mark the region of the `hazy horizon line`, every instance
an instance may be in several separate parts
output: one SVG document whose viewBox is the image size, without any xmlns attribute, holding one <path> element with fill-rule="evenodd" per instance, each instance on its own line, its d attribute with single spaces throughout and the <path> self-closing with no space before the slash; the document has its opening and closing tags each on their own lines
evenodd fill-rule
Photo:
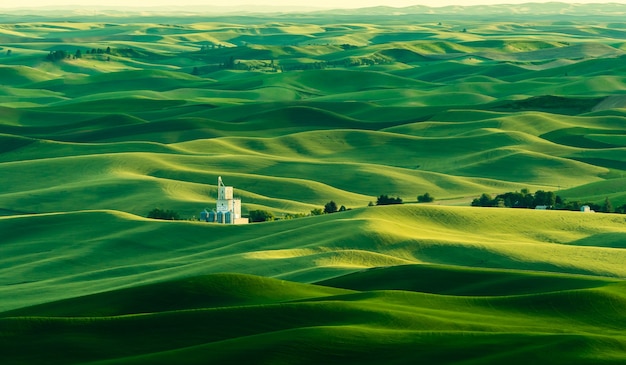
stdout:
<svg viewBox="0 0 626 365">
<path fill-rule="evenodd" d="M 393 8 L 400 9 L 418 7 L 434 8 L 457 7 L 496 6 L 533 4 L 559 3 L 567 5 L 626 5 L 620 2 L 614 1 L 590 2 L 578 1 L 574 2 L 562 1 L 526 1 L 514 2 L 503 0 L 502 2 L 490 4 L 464 4 L 460 3 L 440 5 L 425 5 L 421 4 L 405 5 L 388 5 L 384 4 L 374 5 L 357 6 L 327 5 L 317 5 L 313 6 L 301 5 L 250 4 L 230 5 L 185 4 L 181 4 L 133 5 L 122 4 L 116 5 L 98 4 L 70 3 L 58 5 L 36 5 L 30 4 L 13 6 L 15 5 L 0 4 L 0 9 L 22 10 L 41 9 L 60 9 L 65 8 L 88 9 L 117 9 L 121 8 L 126 9 L 156 9 L 193 8 L 186 10 L 201 9 L 223 9 L 246 8 L 266 8 L 277 9 L 308 10 L 312 11 L 317 10 L 348 9 L 387 8 Z"/>
</svg>

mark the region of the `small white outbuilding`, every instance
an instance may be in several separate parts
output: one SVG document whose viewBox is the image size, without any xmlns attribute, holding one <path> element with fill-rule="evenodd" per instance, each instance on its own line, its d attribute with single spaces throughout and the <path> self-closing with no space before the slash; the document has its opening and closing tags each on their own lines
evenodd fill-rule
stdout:
<svg viewBox="0 0 626 365">
<path fill-rule="evenodd" d="M 589 207 L 591 206 L 585 205 L 580 208 L 580 210 L 581 212 L 586 213 L 593 213 L 596 212 Z"/>
</svg>

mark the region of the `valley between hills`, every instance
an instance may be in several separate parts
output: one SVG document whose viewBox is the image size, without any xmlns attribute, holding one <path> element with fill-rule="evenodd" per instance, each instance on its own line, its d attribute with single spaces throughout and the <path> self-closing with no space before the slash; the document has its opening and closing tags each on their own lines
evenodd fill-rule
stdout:
<svg viewBox="0 0 626 365">
<path fill-rule="evenodd" d="M 587 6 L 552 3 L 485 7 L 389 8 L 281 13 L 143 12 L 104 10 L 94 15 L 75 10 L 33 14 L 21 9 L 0 15 L 0 351 L 3 364 L 70 364 L 339 363 L 540 364 L 623 364 L 626 359 L 626 214 L 472 207 L 473 198 L 516 191 L 552 191 L 566 200 L 600 205 L 610 200 L 613 208 L 626 206 L 626 27 L 622 21 L 626 6 L 617 4 Z M 242 225 L 220 225 L 197 221 L 199 211 L 216 206 L 218 175 L 234 188 L 245 215 L 257 209 L 273 213 L 277 221 Z M 171 221 L 146 218 L 153 208 L 177 211 L 182 219 Z M 331 200 L 349 209 L 331 214 L 309 215 Z M 368 207 L 382 194 L 403 198 L 404 204 Z M 431 204 L 416 203 L 424 192 L 437 198 Z"/>
</svg>

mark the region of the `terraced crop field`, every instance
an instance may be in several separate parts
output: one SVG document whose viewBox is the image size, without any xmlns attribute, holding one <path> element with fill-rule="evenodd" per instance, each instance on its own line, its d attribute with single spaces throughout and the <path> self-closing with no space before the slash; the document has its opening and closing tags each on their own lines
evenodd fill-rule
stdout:
<svg viewBox="0 0 626 365">
<path fill-rule="evenodd" d="M 3 364 L 77 364 L 334 363 L 621 364 L 626 361 L 626 215 L 469 207 L 475 197 L 525 189 L 554 191 L 565 199 L 602 204 L 608 197 L 615 208 L 626 203 L 626 28 L 621 22 L 626 6 L 616 4 L 589 8 L 552 4 L 530 8 L 516 7 L 369 9 L 330 12 L 205 15 L 145 13 L 0 14 L 0 349 Z M 308 213 L 332 200 L 350 209 L 344 212 L 236 226 L 197 222 L 199 211 L 215 205 L 218 175 L 243 199 L 243 211 L 267 210 L 279 218 Z M 179 212 L 183 220 L 167 221 L 144 218 L 156 207 Z M 367 206 L 381 194 L 402 197 L 405 205 Z M 436 202 L 417 205 L 417 196 L 429 192 Z"/>
</svg>

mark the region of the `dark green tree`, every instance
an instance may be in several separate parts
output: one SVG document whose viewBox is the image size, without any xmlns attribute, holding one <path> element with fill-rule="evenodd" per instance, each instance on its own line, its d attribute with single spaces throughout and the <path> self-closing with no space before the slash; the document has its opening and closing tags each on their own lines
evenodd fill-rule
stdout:
<svg viewBox="0 0 626 365">
<path fill-rule="evenodd" d="M 493 200 L 490 194 L 483 193 L 479 199 L 481 206 L 486 207 L 492 206 L 493 204 Z"/>
<path fill-rule="evenodd" d="M 563 202 L 559 209 L 565 210 L 569 210 L 576 211 L 580 210 L 580 209 L 583 204 L 579 201 L 569 201 L 563 200 Z"/>
<path fill-rule="evenodd" d="M 600 211 L 606 213 L 610 213 L 614 212 L 613 206 L 608 197 L 606 197 L 604 202 L 601 207 Z"/>
<path fill-rule="evenodd" d="M 495 205 L 496 203 L 493 198 L 489 194 L 485 193 L 483 193 L 480 198 L 476 198 L 472 201 L 471 205 L 473 206 L 484 207 L 491 207 Z"/>
<path fill-rule="evenodd" d="M 534 207 L 534 196 L 529 193 L 528 189 L 523 189 L 519 192 L 508 192 L 497 196 L 496 199 L 501 199 L 504 207 L 519 208 L 527 208 Z M 490 206 L 495 206 L 494 204 Z"/>
<path fill-rule="evenodd" d="M 77 49 L 74 56 L 75 56 L 76 59 L 78 59 L 82 58 L 82 53 L 80 49 Z"/>
<path fill-rule="evenodd" d="M 324 207 L 324 213 L 329 214 L 331 214 L 337 212 L 338 210 L 337 204 L 333 201 L 329 201 L 331 202 L 326 203 Z"/>
<path fill-rule="evenodd" d="M 399 197 L 394 198 L 387 195 L 380 195 L 377 199 L 376 205 L 385 205 L 398 204 L 402 204 L 402 199 Z"/>
<path fill-rule="evenodd" d="M 156 208 L 149 212 L 147 217 L 152 219 L 173 220 L 179 220 L 180 218 L 179 213 L 176 212 L 172 210 L 162 210 L 158 208 Z"/>
<path fill-rule="evenodd" d="M 63 50 L 59 50 L 55 51 L 50 51 L 50 53 L 46 56 L 46 60 L 52 62 L 56 62 L 64 59 L 70 57 L 70 54 L 69 54 Z"/>
<path fill-rule="evenodd" d="M 300 218 L 306 217 L 306 214 L 302 213 L 298 213 L 294 214 L 290 213 L 285 213 L 283 217 L 284 220 L 288 220 Z"/>
<path fill-rule="evenodd" d="M 560 196 L 558 194 L 555 198 L 555 205 L 557 208 L 561 208 L 565 203 L 565 200 Z"/>
<path fill-rule="evenodd" d="M 229 69 L 235 69 L 235 60 L 233 56 L 230 56 L 228 60 L 224 63 L 224 68 Z"/>
<path fill-rule="evenodd" d="M 275 216 L 270 212 L 265 210 L 251 210 L 253 211 L 249 211 L 249 218 L 251 222 L 260 222 L 273 221 L 275 220 Z"/>
<path fill-rule="evenodd" d="M 316 216 L 321 215 L 325 212 L 320 208 L 316 208 L 312 210 L 311 209 L 310 214 L 312 216 Z"/>
<path fill-rule="evenodd" d="M 547 192 L 542 190 L 538 190 L 535 194 L 533 199 L 533 203 L 532 205 L 533 207 L 540 206 L 554 206 L 556 203 L 556 196 L 553 192 L 549 191 Z"/>
<path fill-rule="evenodd" d="M 432 202 L 436 199 L 428 193 L 424 193 L 426 194 L 420 195 L 417 198 L 418 203 L 427 203 Z"/>
</svg>

